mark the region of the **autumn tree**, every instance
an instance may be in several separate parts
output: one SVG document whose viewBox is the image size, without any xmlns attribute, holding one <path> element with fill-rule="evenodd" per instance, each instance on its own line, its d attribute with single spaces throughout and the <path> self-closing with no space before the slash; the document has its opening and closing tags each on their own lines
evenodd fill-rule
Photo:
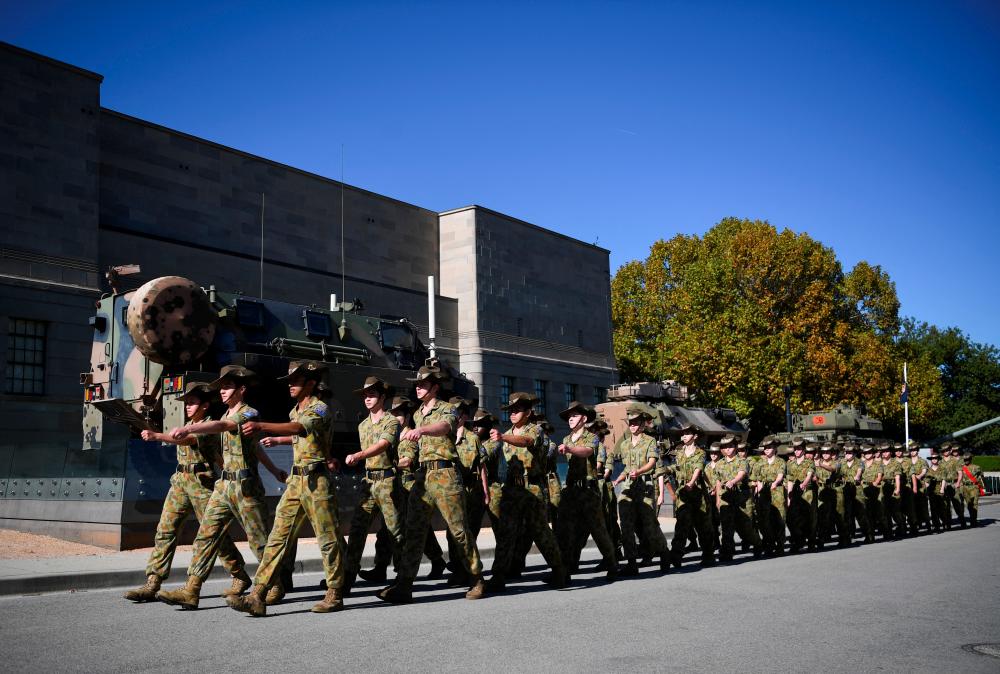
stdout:
<svg viewBox="0 0 1000 674">
<path fill-rule="evenodd" d="M 843 403 L 867 405 L 871 413 L 897 428 L 903 415 L 898 400 L 903 375 L 894 340 L 900 332 L 899 303 L 892 280 L 879 267 L 862 262 L 845 274 L 833 251 L 805 234 L 777 229 L 766 222 L 726 218 L 701 237 L 681 235 L 654 243 L 646 260 L 629 262 L 618 270 L 611 284 L 615 353 L 624 380 L 677 378 L 696 390 L 699 404 L 731 407 L 751 422 L 755 436 L 783 426 L 783 385 L 791 385 L 793 410 L 804 412 Z M 917 360 L 910 366 L 911 417 L 920 423 L 938 412 L 942 404 L 940 378 L 929 359 Z"/>
</svg>

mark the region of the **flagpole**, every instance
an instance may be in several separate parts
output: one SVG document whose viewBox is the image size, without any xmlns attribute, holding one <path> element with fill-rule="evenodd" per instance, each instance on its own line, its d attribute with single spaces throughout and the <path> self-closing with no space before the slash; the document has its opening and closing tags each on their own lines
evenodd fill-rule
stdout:
<svg viewBox="0 0 1000 674">
<path fill-rule="evenodd" d="M 905 438 L 905 445 L 909 450 L 909 439 L 910 441 L 909 427 L 908 400 L 909 396 L 907 374 L 907 363 L 904 362 L 903 374 L 904 380 L 904 390 L 906 393 L 904 400 L 904 416 Z"/>
</svg>

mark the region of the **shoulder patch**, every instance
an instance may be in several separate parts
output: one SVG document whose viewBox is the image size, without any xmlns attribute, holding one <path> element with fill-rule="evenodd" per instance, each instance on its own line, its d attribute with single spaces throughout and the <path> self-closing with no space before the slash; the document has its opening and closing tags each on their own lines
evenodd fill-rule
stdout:
<svg viewBox="0 0 1000 674">
<path fill-rule="evenodd" d="M 252 419 L 257 417 L 258 413 L 256 409 L 247 407 L 244 411 L 242 416 L 246 419 Z"/>
<path fill-rule="evenodd" d="M 328 411 L 328 408 L 326 404 L 322 402 L 320 402 L 314 406 L 314 410 L 316 414 L 320 417 L 325 417 Z"/>
</svg>

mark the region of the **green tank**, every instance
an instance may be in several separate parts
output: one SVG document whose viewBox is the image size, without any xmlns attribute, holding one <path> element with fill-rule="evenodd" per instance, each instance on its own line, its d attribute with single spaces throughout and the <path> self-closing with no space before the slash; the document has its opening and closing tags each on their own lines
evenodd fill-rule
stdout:
<svg viewBox="0 0 1000 674">
<path fill-rule="evenodd" d="M 793 437 L 800 437 L 811 442 L 830 441 L 858 441 L 864 439 L 880 439 L 883 434 L 883 423 L 879 420 L 869 416 L 863 408 L 846 405 L 842 405 L 832 409 L 813 411 L 806 414 L 791 414 L 791 432 L 780 432 L 775 434 L 782 444 L 788 444 Z"/>
<path fill-rule="evenodd" d="M 413 384 L 408 380 L 423 364 L 435 364 L 450 374 L 446 393 L 478 401 L 477 386 L 445 362 L 434 358 L 406 318 L 383 318 L 363 315 L 357 301 L 330 310 L 203 288 L 187 278 L 170 276 L 151 280 L 135 290 L 112 293 L 101 298 L 90 321 L 93 331 L 90 370 L 81 375 L 84 401 L 82 443 L 95 462 L 108 464 L 106 483 L 115 485 L 114 499 L 122 500 L 122 548 L 149 545 L 175 463 L 175 447 L 141 440 L 142 429 L 169 429 L 184 424 L 184 409 L 179 397 L 188 381 L 212 381 L 224 365 L 241 364 L 259 374 L 260 382 L 248 392 L 247 401 L 267 421 L 286 421 L 292 404 L 285 385 L 275 379 L 286 374 L 291 360 L 309 359 L 326 362 L 329 369 L 325 381 L 333 417 L 333 456 L 340 458 L 358 449 L 357 425 L 367 413 L 353 390 L 360 388 L 366 377 L 375 375 L 414 398 Z M 344 522 L 348 522 L 360 483 L 360 471 L 353 469 L 336 476 Z M 277 499 L 283 486 L 264 470 L 261 475 L 269 497 Z M 267 450 L 278 465 L 291 465 L 291 448 L 281 447 Z"/>
</svg>

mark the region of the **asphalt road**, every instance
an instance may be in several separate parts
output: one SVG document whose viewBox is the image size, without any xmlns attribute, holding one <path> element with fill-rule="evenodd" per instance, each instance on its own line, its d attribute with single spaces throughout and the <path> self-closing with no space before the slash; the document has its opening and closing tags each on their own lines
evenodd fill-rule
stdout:
<svg viewBox="0 0 1000 674">
<path fill-rule="evenodd" d="M 505 595 L 472 602 L 442 584 L 421 583 L 418 604 L 391 607 L 373 597 L 377 587 L 361 585 L 347 601 L 349 611 L 317 616 L 307 610 L 322 594 L 315 590 L 296 591 L 266 618 L 256 619 L 231 611 L 217 595 L 224 583 L 207 583 L 201 611 L 189 612 L 159 604 L 133 605 L 121 599 L 118 589 L 0 599 L 0 660 L 5 671 L 202 672 L 341 669 L 352 671 L 658 671 L 850 671 L 1000 672 L 1000 659 L 966 650 L 973 644 L 1000 644 L 1000 565 L 1000 503 L 983 507 L 984 527 L 901 541 L 762 561 L 748 561 L 701 571 L 693 567 L 664 576 L 651 569 L 639 577 L 606 585 L 599 574 L 583 575 L 567 590 L 553 592 L 540 583 L 541 558 L 531 557 L 535 567 Z M 301 588 L 319 582 L 318 574 L 298 577 Z"/>
</svg>

